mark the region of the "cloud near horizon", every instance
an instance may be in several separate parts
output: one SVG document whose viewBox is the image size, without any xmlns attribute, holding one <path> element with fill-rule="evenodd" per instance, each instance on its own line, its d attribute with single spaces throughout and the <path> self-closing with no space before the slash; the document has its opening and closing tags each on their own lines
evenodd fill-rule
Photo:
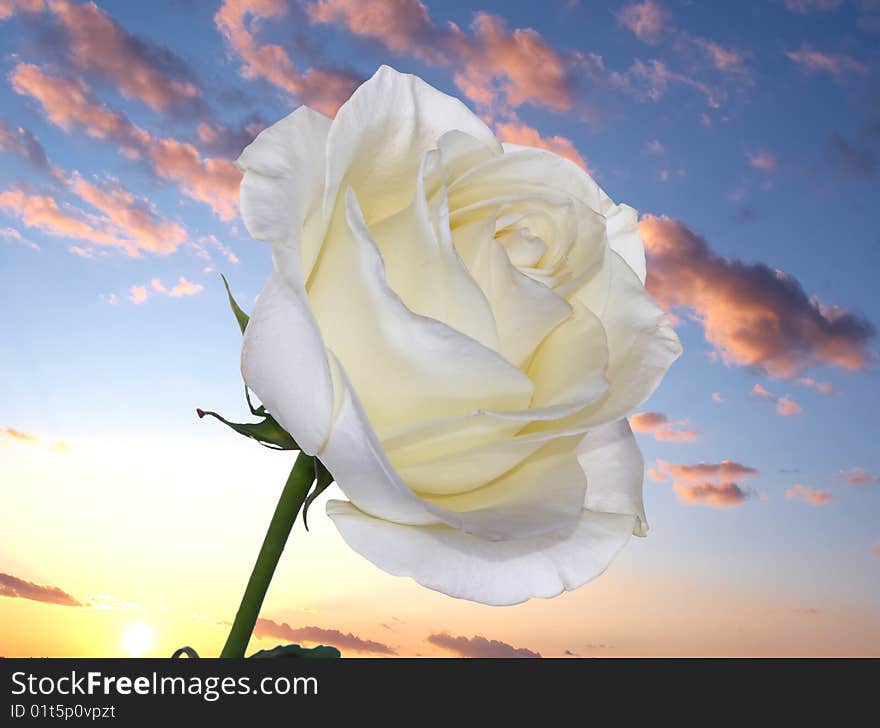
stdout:
<svg viewBox="0 0 880 728">
<path fill-rule="evenodd" d="M 343 654 L 347 651 L 384 655 L 388 656 L 395 655 L 396 651 L 392 647 L 377 641 L 362 638 L 351 633 L 344 633 L 335 629 L 327 629 L 315 626 L 292 627 L 287 623 L 278 623 L 270 619 L 259 618 L 254 629 L 254 636 L 260 639 L 276 638 L 292 642 L 305 642 L 326 644 L 337 647 Z"/>
<path fill-rule="evenodd" d="M 824 365 L 855 371 L 863 369 L 875 356 L 867 347 L 875 332 L 873 326 L 865 319 L 835 306 L 829 306 L 806 294 L 798 281 L 789 275 L 760 263 L 749 264 L 733 258 L 725 258 L 715 253 L 705 240 L 681 222 L 665 217 L 645 215 L 639 225 L 649 258 L 647 287 L 660 305 L 670 312 L 682 311 L 703 328 L 706 339 L 726 365 L 754 366 L 777 378 L 794 379 L 811 366 Z"/>
<path fill-rule="evenodd" d="M 82 607 L 82 603 L 72 596 L 58 587 L 33 583 L 5 573 L 0 573 L 0 596 L 26 599 L 56 605 Z"/>
<path fill-rule="evenodd" d="M 472 637 L 454 636 L 447 633 L 436 633 L 428 636 L 427 641 L 436 646 L 454 653 L 459 657 L 472 658 L 541 658 L 541 653 L 525 648 L 518 648 L 501 641 L 489 639 L 480 635 L 476 635 Z"/>
</svg>

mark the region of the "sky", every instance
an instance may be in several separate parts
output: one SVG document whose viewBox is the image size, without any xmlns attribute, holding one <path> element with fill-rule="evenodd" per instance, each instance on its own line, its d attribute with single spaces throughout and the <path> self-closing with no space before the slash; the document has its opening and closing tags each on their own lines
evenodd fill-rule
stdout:
<svg viewBox="0 0 880 728">
<path fill-rule="evenodd" d="M 603 577 L 569 594 L 501 609 L 460 601 L 385 574 L 346 547 L 317 503 L 307 532 L 297 523 L 265 603 L 250 651 L 285 642 L 336 644 L 346 656 L 493 656 L 880 655 L 880 448 L 876 278 L 880 268 L 880 2 L 876 0 L 761 0 L 726 4 L 683 1 L 422 2 L 418 0 L 159 0 L 151 3 L 0 0 L 0 539 L 0 656 L 162 656 L 187 643 L 206 655 L 218 655 L 291 461 L 194 415 L 197 406 L 246 419 L 238 362 L 241 337 L 228 309 L 220 273 L 248 311 L 271 266 L 268 247 L 249 238 L 237 213 L 238 173 L 231 162 L 258 131 L 305 103 L 329 115 L 384 62 L 464 99 L 504 140 L 552 149 L 588 169 L 614 200 L 636 206 L 648 254 L 648 288 L 674 321 L 685 349 L 657 392 L 631 420 L 646 460 L 645 497 L 651 534 L 632 541 Z"/>
</svg>

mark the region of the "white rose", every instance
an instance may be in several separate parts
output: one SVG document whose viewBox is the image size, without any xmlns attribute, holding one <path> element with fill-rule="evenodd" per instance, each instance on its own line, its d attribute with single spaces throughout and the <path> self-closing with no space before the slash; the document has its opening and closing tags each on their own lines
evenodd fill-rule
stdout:
<svg viewBox="0 0 880 728">
<path fill-rule="evenodd" d="M 241 215 L 252 237 L 272 243 L 274 267 L 257 301 L 244 337 L 242 372 L 246 383 L 307 453 L 319 456 L 349 500 L 328 502 L 326 510 L 349 545 L 379 567 L 445 593 L 488 604 L 510 604 L 578 587 L 601 573 L 634 532 L 643 536 L 647 528 L 642 502 L 643 461 L 625 417 L 651 394 L 682 348 L 666 317 L 644 290 L 645 258 L 633 208 L 616 204 L 576 165 L 548 151 L 500 144 L 487 126 L 462 103 L 417 79 L 384 66 L 341 107 L 334 121 L 305 106 L 261 133 L 242 155 Z"/>
</svg>

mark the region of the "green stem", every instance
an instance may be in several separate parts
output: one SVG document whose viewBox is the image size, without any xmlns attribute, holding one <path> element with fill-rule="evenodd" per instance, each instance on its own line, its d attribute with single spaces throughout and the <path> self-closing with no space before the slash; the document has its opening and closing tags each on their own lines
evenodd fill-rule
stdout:
<svg viewBox="0 0 880 728">
<path fill-rule="evenodd" d="M 222 658 L 240 658 L 244 655 L 271 580 L 295 520 L 313 482 L 315 475 L 314 457 L 300 453 L 289 475 L 274 513 L 228 637 L 220 656 Z"/>
</svg>

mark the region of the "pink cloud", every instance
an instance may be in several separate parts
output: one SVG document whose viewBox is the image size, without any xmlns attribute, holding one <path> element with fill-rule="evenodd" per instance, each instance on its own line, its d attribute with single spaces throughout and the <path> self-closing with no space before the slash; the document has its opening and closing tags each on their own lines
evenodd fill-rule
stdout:
<svg viewBox="0 0 880 728">
<path fill-rule="evenodd" d="M 778 413 L 784 416 L 790 416 L 802 414 L 802 407 L 788 396 L 778 397 L 759 384 L 755 384 L 752 390 L 753 394 L 763 399 L 766 399 L 774 402 Z"/>
<path fill-rule="evenodd" d="M 802 409 L 800 405 L 787 396 L 783 396 L 778 399 L 776 403 L 776 409 L 779 414 L 785 416 L 802 415 Z"/>
<path fill-rule="evenodd" d="M 517 648 L 507 643 L 497 640 L 491 640 L 478 634 L 472 637 L 456 636 L 445 633 L 430 634 L 427 639 L 429 643 L 455 653 L 458 657 L 473 658 L 540 658 L 540 653 L 524 648 Z"/>
<path fill-rule="evenodd" d="M 34 98 L 41 104 L 48 119 L 67 131 L 80 127 L 90 137 L 119 143 L 123 154 L 131 158 L 143 157 L 147 160 L 153 173 L 160 178 L 177 184 L 186 195 L 210 206 L 222 220 L 230 220 L 236 215 L 240 173 L 228 159 L 202 158 L 194 145 L 169 138 L 159 138 L 135 125 L 122 113 L 103 106 L 94 97 L 84 82 L 58 78 L 33 65 L 21 63 L 14 68 L 10 77 L 15 92 Z"/>
<path fill-rule="evenodd" d="M 179 225 L 160 217 L 151 203 L 144 199 L 135 196 L 115 180 L 106 180 L 100 185 L 88 182 L 76 173 L 70 180 L 70 187 L 77 196 L 105 214 L 109 223 L 119 231 L 121 235 L 133 241 L 128 251 L 136 253 L 141 249 L 161 254 L 174 252 L 187 238 L 186 231 Z"/>
<path fill-rule="evenodd" d="M 25 599 L 52 604 L 66 606 L 83 606 L 80 602 L 68 593 L 55 586 L 41 585 L 18 578 L 9 574 L 0 573 L 0 596 Z"/>
<path fill-rule="evenodd" d="M 742 489 L 736 482 L 723 482 L 719 483 L 709 482 L 691 484 L 687 483 L 675 482 L 673 488 L 679 500 L 684 503 L 706 505 L 714 508 L 723 509 L 734 507 L 744 504 L 751 496 L 750 491 Z"/>
<path fill-rule="evenodd" d="M 59 173 L 50 164 L 44 147 L 32 132 L 22 127 L 15 127 L 0 119 L 0 151 L 18 156 L 26 161 L 34 168 L 55 176 Z"/>
<path fill-rule="evenodd" d="M 148 289 L 142 285 L 134 285 L 129 290 L 129 300 L 136 304 L 140 304 L 146 301 L 149 295 Z"/>
<path fill-rule="evenodd" d="M 0 427 L 0 436 L 4 436 L 21 442 L 34 443 L 38 442 L 40 440 L 37 436 L 13 427 Z"/>
<path fill-rule="evenodd" d="M 688 442 L 695 441 L 699 435 L 696 430 L 686 428 L 687 421 L 672 421 L 665 413 L 653 412 L 641 412 L 631 416 L 630 423 L 633 430 L 637 432 L 650 433 L 656 441 L 673 442 Z"/>
<path fill-rule="evenodd" d="M 778 166 L 778 162 L 774 155 L 768 152 L 758 152 L 756 153 L 747 153 L 747 157 L 751 166 L 755 168 L 767 171 L 775 170 Z"/>
<path fill-rule="evenodd" d="M 649 215 L 642 218 L 639 226 L 649 257 L 647 288 L 661 305 L 671 312 L 682 311 L 702 326 L 707 340 L 725 364 L 758 367 L 779 378 L 795 379 L 805 368 L 816 365 L 828 365 L 850 370 L 862 370 L 874 357 L 867 345 L 875 330 L 867 321 L 837 307 L 830 307 L 807 295 L 794 277 L 760 264 L 747 264 L 735 259 L 723 258 L 710 249 L 706 241 L 679 221 Z"/>
<path fill-rule="evenodd" d="M 637 97 L 657 102 L 664 96 L 671 84 L 678 84 L 692 88 L 705 96 L 707 104 L 712 108 L 720 108 L 720 95 L 718 91 L 706 83 L 682 73 L 673 70 L 663 61 L 656 59 L 651 59 L 646 63 L 637 58 L 626 72 L 612 74 L 611 78 L 616 84 Z"/>
<path fill-rule="evenodd" d="M 827 54 L 811 48 L 807 43 L 803 43 L 799 50 L 786 52 L 786 56 L 806 71 L 810 73 L 817 72 L 825 72 L 838 79 L 850 74 L 862 75 L 867 74 L 869 70 L 867 65 L 847 55 Z"/>
<path fill-rule="evenodd" d="M 617 16 L 618 22 L 629 30 L 638 38 L 644 42 L 653 44 L 657 42 L 666 25 L 667 19 L 665 11 L 653 0 L 646 0 L 645 2 L 628 5 L 619 12 Z"/>
<path fill-rule="evenodd" d="M 829 492 L 816 490 L 800 484 L 796 484 L 786 490 L 786 498 L 796 500 L 802 500 L 812 505 L 817 506 L 825 505 L 834 500 L 834 495 Z"/>
<path fill-rule="evenodd" d="M 469 34 L 451 22 L 447 27 L 436 26 L 424 4 L 416 0 L 320 0 L 306 7 L 311 22 L 341 26 L 352 34 L 377 40 L 394 53 L 412 55 L 431 65 L 453 66 L 456 84 L 465 96 L 484 109 L 517 107 L 527 102 L 563 112 L 573 107 L 571 72 L 575 64 L 586 68 L 599 62 L 597 58 L 565 54 L 551 47 L 539 33 L 531 28 L 509 29 L 501 17 L 484 12 L 475 13 Z"/>
<path fill-rule="evenodd" d="M 836 473 L 837 477 L 845 479 L 849 484 L 858 485 L 870 485 L 880 483 L 880 476 L 872 475 L 865 469 L 861 467 L 854 467 L 847 470 L 841 470 Z"/>
<path fill-rule="evenodd" d="M 838 394 L 838 390 L 829 382 L 818 381 L 810 377 L 801 377 L 796 380 L 798 384 L 814 389 L 825 395 L 834 395 Z"/>
<path fill-rule="evenodd" d="M 700 37 L 694 37 L 690 39 L 710 60 L 716 69 L 723 72 L 734 73 L 745 73 L 745 57 L 740 51 L 730 48 L 725 47 L 714 41 Z"/>
<path fill-rule="evenodd" d="M 0 0 L 0 20 L 4 20 L 19 12 L 32 14 L 40 12 L 44 9 L 44 4 L 43 0 Z"/>
<path fill-rule="evenodd" d="M 0 193 L 0 208 L 17 217 L 26 225 L 58 237 L 78 240 L 100 246 L 120 248 L 132 257 L 140 257 L 142 252 L 165 254 L 173 252 L 187 239 L 186 231 L 179 225 L 161 217 L 149 201 L 133 194 L 115 180 L 109 179 L 96 183 L 86 180 L 76 173 L 67 179 L 60 171 L 58 177 L 64 182 L 68 190 L 101 213 L 97 215 L 68 204 L 59 205 L 53 197 L 31 194 L 17 188 Z M 94 251 L 73 245 L 70 252 L 86 257 L 94 257 Z"/>
<path fill-rule="evenodd" d="M 723 403 L 724 399 L 720 392 L 713 392 L 712 394 L 712 398 L 714 402 L 719 403 Z"/>
<path fill-rule="evenodd" d="M 347 72 L 336 69 L 312 67 L 302 74 L 283 48 L 273 44 L 261 44 L 256 36 L 257 26 L 263 21 L 275 21 L 287 14 L 287 6 L 284 0 L 225 0 L 214 16 L 215 25 L 224 37 L 230 48 L 242 61 L 241 75 L 250 79 L 262 79 L 297 97 L 304 103 L 330 116 L 334 116 L 340 105 L 351 95 L 360 80 Z"/>
<path fill-rule="evenodd" d="M 144 41 L 135 38 L 122 28 L 107 14 L 93 3 L 73 3 L 66 0 L 51 0 L 50 5 L 52 13 L 67 36 L 70 47 L 70 58 L 74 66 L 99 76 L 111 83 L 126 97 L 138 99 L 157 111 L 185 105 L 191 106 L 201 101 L 199 88 L 187 78 L 174 78 L 157 61 L 157 53 L 151 53 Z"/>
<path fill-rule="evenodd" d="M 524 123 L 514 115 L 512 119 L 504 122 L 500 121 L 495 123 L 495 130 L 498 137 L 502 141 L 520 145 L 545 149 L 570 160 L 589 172 L 589 167 L 586 161 L 579 153 L 570 139 L 557 135 L 543 138 L 536 129 Z"/>
<path fill-rule="evenodd" d="M 659 482 L 672 480 L 673 489 L 680 501 L 689 504 L 701 504 L 716 508 L 727 508 L 741 505 L 747 500 L 757 495 L 753 490 L 743 488 L 734 481 L 758 475 L 759 471 L 748 466 L 728 460 L 724 460 L 718 463 L 672 464 L 659 459 L 654 467 L 649 469 L 648 474 L 652 479 Z"/>
<path fill-rule="evenodd" d="M 296 643 L 304 641 L 309 643 L 326 644 L 334 646 L 344 653 L 346 651 L 384 655 L 388 656 L 397 654 L 393 648 L 385 644 L 373 640 L 365 639 L 351 633 L 344 633 L 335 629 L 329 629 L 313 626 L 293 627 L 286 623 L 278 623 L 270 619 L 260 618 L 256 623 L 254 630 L 254 636 L 259 639 L 275 639 Z"/>
<path fill-rule="evenodd" d="M 167 288 L 159 278 L 153 278 L 150 282 L 150 286 L 154 292 L 171 297 L 181 297 L 199 294 L 204 289 L 203 285 L 189 281 L 185 277 L 181 276 L 173 287 Z M 136 288 L 143 292 L 143 297 L 139 300 L 133 301 L 138 304 L 147 298 L 147 290 L 146 286 L 134 286 L 132 291 Z"/>
</svg>

